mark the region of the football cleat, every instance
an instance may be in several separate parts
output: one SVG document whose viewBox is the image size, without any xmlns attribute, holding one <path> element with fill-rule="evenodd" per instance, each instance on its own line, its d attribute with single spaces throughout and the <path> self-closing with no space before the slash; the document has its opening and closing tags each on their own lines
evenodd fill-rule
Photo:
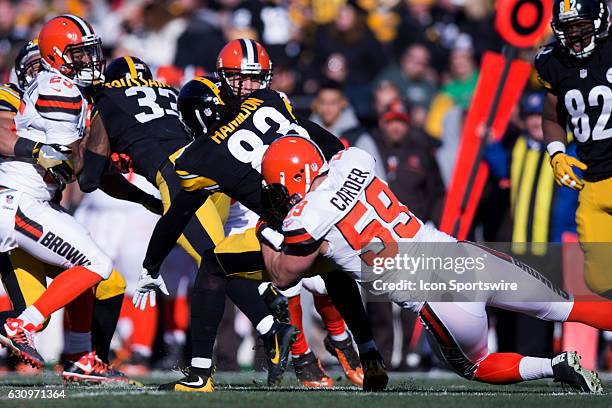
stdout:
<svg viewBox="0 0 612 408">
<path fill-rule="evenodd" d="M 267 384 L 270 386 L 276 386 L 280 384 L 283 375 L 287 367 L 291 347 L 295 341 L 299 330 L 290 324 L 275 322 L 271 329 L 267 334 L 260 336 L 263 341 L 265 352 L 267 357 L 268 373 Z"/>
<path fill-rule="evenodd" d="M 327 374 L 322 367 L 320 362 L 313 353 L 310 351 L 302 355 L 292 357 L 292 363 L 297 377 L 302 386 L 310 388 L 331 388 L 333 385 L 333 381 Z"/>
<path fill-rule="evenodd" d="M 603 387 L 601 381 L 596 373 L 581 366 L 580 361 L 581 357 L 577 353 L 573 352 L 563 352 L 552 359 L 552 367 L 555 382 L 560 382 L 564 385 L 568 385 L 573 390 L 586 393 L 603 393 Z"/>
<path fill-rule="evenodd" d="M 62 375 L 64 383 L 102 384 L 101 383 L 109 384 L 111 383 L 126 384 L 136 384 L 129 379 L 126 375 L 119 371 L 112 368 L 109 364 L 105 363 L 96 355 L 95 350 L 84 354 L 74 361 L 67 360 L 64 364 L 64 368 Z"/>
<path fill-rule="evenodd" d="M 25 324 L 23 320 L 18 318 L 7 318 L 4 327 L 5 334 L 0 334 L 0 343 L 6 347 L 23 362 L 35 368 L 43 368 L 44 364 L 44 360 L 35 347 L 32 335 L 37 331 L 41 329 L 41 325 L 37 327 L 32 324 Z"/>
<path fill-rule="evenodd" d="M 162 391 L 191 392 L 200 392 L 209 393 L 214 391 L 214 387 L 212 375 L 210 370 L 202 370 L 203 372 L 207 372 L 207 374 L 203 373 L 193 373 L 194 370 L 189 368 L 182 371 L 185 376 L 181 379 L 170 383 L 160 385 L 158 389 Z"/>
<path fill-rule="evenodd" d="M 268 308 L 274 317 L 278 322 L 290 324 L 290 321 L 287 297 L 282 294 L 270 283 L 266 289 L 261 295 Z"/>
<path fill-rule="evenodd" d="M 389 380 L 383 360 L 378 350 L 374 349 L 371 349 L 360 355 L 360 359 L 364 374 L 363 387 L 363 391 L 381 391 L 385 389 Z"/>
<path fill-rule="evenodd" d="M 129 358 L 118 366 L 126 375 L 133 376 L 143 376 L 149 374 L 150 370 L 150 358 L 137 351 L 132 351 L 132 352 Z"/>
<path fill-rule="evenodd" d="M 358 355 L 353 347 L 352 336 L 348 336 L 346 340 L 337 341 L 333 340 L 329 334 L 324 340 L 324 344 L 327 351 L 335 357 L 337 358 L 343 369 L 346 377 L 351 383 L 360 387 L 363 387 L 364 373 Z"/>
</svg>

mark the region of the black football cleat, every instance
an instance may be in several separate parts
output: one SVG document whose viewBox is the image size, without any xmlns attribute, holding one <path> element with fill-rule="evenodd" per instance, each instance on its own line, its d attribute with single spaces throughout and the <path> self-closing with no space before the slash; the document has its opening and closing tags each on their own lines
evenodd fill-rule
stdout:
<svg viewBox="0 0 612 408">
<path fill-rule="evenodd" d="M 280 384 L 283 375 L 287 367 L 289 357 L 291 348 L 296 339 L 297 334 L 299 333 L 298 329 L 291 325 L 286 323 L 281 323 L 275 322 L 270 331 L 261 337 L 263 341 L 267 358 L 268 372 L 268 377 L 267 382 L 269 386 L 276 386 Z"/>
<path fill-rule="evenodd" d="M 25 324 L 24 321 L 18 318 L 7 318 L 4 327 L 4 334 L 0 334 L 0 344 L 8 348 L 10 352 L 23 362 L 35 368 L 41 369 L 44 365 L 44 359 L 38 352 L 35 347 L 32 335 L 41 328 L 30 324 Z"/>
<path fill-rule="evenodd" d="M 386 388 L 389 379 L 383 359 L 378 350 L 374 349 L 371 349 L 360 355 L 360 359 L 364 374 L 363 385 L 363 390 L 375 392 L 384 390 Z"/>
<path fill-rule="evenodd" d="M 295 373 L 301 385 L 308 388 L 331 388 L 333 385 L 333 381 L 327 374 L 322 367 L 320 362 L 311 350 L 303 355 L 292 357 L 292 363 L 294 367 Z"/>
<path fill-rule="evenodd" d="M 158 389 L 162 391 L 189 392 L 196 392 L 209 393 L 214 392 L 214 385 L 212 375 L 212 370 L 206 370 L 189 368 L 189 369 L 183 371 L 184 377 L 176 381 L 169 383 L 160 385 Z"/>
<path fill-rule="evenodd" d="M 344 371 L 346 378 L 355 385 L 361 388 L 363 387 L 364 373 L 358 355 L 353 346 L 352 337 L 349 335 L 346 340 L 337 341 L 332 339 L 329 334 L 324 341 L 324 345 L 327 351 L 332 355 L 337 358 Z"/>
<path fill-rule="evenodd" d="M 81 356 L 73 361 L 67 360 L 64 364 L 64 368 L 62 375 L 65 384 L 71 383 L 90 384 L 133 384 L 127 376 L 121 372 L 112 368 L 109 364 L 105 363 L 96 355 L 95 350 Z"/>
<path fill-rule="evenodd" d="M 577 353 L 573 352 L 563 352 L 552 359 L 552 367 L 555 382 L 560 382 L 564 385 L 568 385 L 573 390 L 586 393 L 603 393 L 603 387 L 601 381 L 596 373 L 581 366 L 580 361 L 580 357 Z"/>
</svg>

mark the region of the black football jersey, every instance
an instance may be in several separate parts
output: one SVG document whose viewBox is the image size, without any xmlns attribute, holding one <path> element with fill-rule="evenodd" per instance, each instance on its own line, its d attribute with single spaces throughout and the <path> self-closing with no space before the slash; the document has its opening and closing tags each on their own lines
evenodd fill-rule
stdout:
<svg viewBox="0 0 612 408">
<path fill-rule="evenodd" d="M 263 211 L 261 198 L 262 178 L 260 172 L 261 162 L 264 152 L 273 141 L 290 131 L 294 131 L 303 136 L 312 139 L 321 149 L 326 158 L 330 159 L 334 154 L 343 149 L 341 142 L 333 135 L 317 125 L 307 120 L 298 120 L 294 115 L 289 101 L 277 91 L 266 89 L 253 92 L 241 105 L 240 110 L 236 117 L 220 126 L 211 134 L 197 138 L 194 142 L 179 151 L 175 161 L 175 168 L 182 181 L 183 188 L 187 190 L 207 189 L 212 192 L 221 191 L 260 215 Z"/>
<path fill-rule="evenodd" d="M 133 162 L 135 171 L 145 177 L 150 181 L 154 182 L 157 171 L 163 162 L 173 153 L 191 141 L 179 119 L 177 105 L 178 92 L 173 88 L 159 81 L 136 79 L 123 79 L 106 83 L 94 95 L 94 114 L 100 115 L 110 140 L 111 148 L 113 152 L 129 154 Z"/>
<path fill-rule="evenodd" d="M 612 177 L 612 124 L 610 118 L 612 111 L 612 40 L 608 39 L 598 45 L 598 50 L 590 57 L 582 61 L 568 58 L 555 44 L 541 48 L 535 60 L 535 64 L 540 80 L 547 90 L 558 97 L 557 113 L 560 118 L 565 118 L 567 129 L 573 134 L 577 144 L 577 155 L 589 168 L 582 174 L 587 181 L 596 181 Z"/>
</svg>

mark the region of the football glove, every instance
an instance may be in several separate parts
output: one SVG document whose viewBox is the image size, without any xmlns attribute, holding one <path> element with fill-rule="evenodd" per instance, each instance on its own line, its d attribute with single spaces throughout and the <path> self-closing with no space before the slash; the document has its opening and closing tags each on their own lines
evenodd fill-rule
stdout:
<svg viewBox="0 0 612 408">
<path fill-rule="evenodd" d="M 138 280 L 133 300 L 134 307 L 138 309 L 144 310 L 149 302 L 151 307 L 156 307 L 156 290 L 159 289 L 164 295 L 169 295 L 167 288 L 163 279 L 160 275 L 156 277 L 152 277 L 147 270 L 148 269 L 143 268 Z"/>
<path fill-rule="evenodd" d="M 46 144 L 36 143 L 35 147 L 32 152 L 32 156 L 36 159 L 37 163 L 46 170 L 61 164 L 64 162 L 71 162 L 69 157 L 72 152 L 71 148 L 63 145 L 55 144 Z"/>
<path fill-rule="evenodd" d="M 553 169 L 555 179 L 558 185 L 570 187 L 575 190 L 580 190 L 584 187 L 584 183 L 581 179 L 577 177 L 572 168 L 575 167 L 581 170 L 587 170 L 587 165 L 575 158 L 563 152 L 557 152 L 551 158 L 551 165 Z"/>
</svg>

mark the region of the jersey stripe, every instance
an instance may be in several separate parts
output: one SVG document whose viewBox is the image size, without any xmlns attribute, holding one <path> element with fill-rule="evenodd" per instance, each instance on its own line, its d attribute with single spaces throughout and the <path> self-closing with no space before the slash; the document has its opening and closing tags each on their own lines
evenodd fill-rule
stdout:
<svg viewBox="0 0 612 408">
<path fill-rule="evenodd" d="M 290 231 L 282 231 L 285 236 L 284 241 L 286 244 L 310 243 L 315 241 L 311 235 L 303 228 L 299 228 L 301 229 Z"/>
<path fill-rule="evenodd" d="M 37 241 L 41 237 L 43 233 L 43 229 L 41 225 L 25 216 L 21 210 L 18 208 L 15 217 L 15 226 L 17 230 L 32 239 Z"/>
<path fill-rule="evenodd" d="M 40 112 L 60 112 L 77 115 L 80 114 L 82 106 L 82 101 L 80 96 L 70 97 L 39 95 L 38 99 L 35 105 L 36 109 Z"/>
</svg>

